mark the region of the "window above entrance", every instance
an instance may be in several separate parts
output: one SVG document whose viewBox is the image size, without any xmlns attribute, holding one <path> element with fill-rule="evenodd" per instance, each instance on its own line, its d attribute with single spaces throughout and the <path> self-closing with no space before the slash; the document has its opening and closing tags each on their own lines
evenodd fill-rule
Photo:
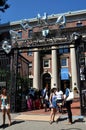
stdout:
<svg viewBox="0 0 86 130">
<path fill-rule="evenodd" d="M 68 67 L 68 59 L 66 58 L 62 58 L 61 61 L 61 67 Z"/>
<path fill-rule="evenodd" d="M 50 68 L 50 60 L 48 59 L 44 59 L 43 62 L 43 67 L 46 68 Z"/>
</svg>

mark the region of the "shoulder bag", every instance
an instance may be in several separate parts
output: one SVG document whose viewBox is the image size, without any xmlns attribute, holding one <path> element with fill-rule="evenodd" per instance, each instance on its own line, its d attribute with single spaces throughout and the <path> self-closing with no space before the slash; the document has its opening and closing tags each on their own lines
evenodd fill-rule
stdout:
<svg viewBox="0 0 86 130">
<path fill-rule="evenodd" d="M 66 99 L 66 101 L 70 101 L 74 99 L 74 93 L 73 92 L 69 92 L 69 95 Z"/>
</svg>

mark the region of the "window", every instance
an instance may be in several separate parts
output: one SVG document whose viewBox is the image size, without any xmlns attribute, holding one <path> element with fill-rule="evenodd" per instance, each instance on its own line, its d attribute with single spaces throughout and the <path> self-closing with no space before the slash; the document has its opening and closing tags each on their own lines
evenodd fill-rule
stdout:
<svg viewBox="0 0 86 130">
<path fill-rule="evenodd" d="M 47 59 L 43 61 L 43 65 L 45 68 L 49 68 L 50 66 L 50 60 L 48 59 L 47 61 Z"/>
<path fill-rule="evenodd" d="M 82 26 L 82 22 L 80 21 L 78 21 L 76 25 L 78 26 L 76 27 L 78 27 Z"/>
<path fill-rule="evenodd" d="M 68 67 L 68 59 L 67 58 L 63 58 L 62 60 L 61 58 L 61 67 Z"/>
<path fill-rule="evenodd" d="M 18 33 L 19 35 L 20 40 L 22 37 L 22 31 L 19 31 Z"/>
<path fill-rule="evenodd" d="M 29 68 L 32 68 L 32 62 L 29 62 Z"/>
<path fill-rule="evenodd" d="M 64 25 L 59 25 L 60 30 L 61 29 L 64 28 Z"/>
<path fill-rule="evenodd" d="M 28 56 L 32 56 L 34 54 L 30 51 L 28 52 L 27 53 Z"/>
<path fill-rule="evenodd" d="M 49 33 L 49 29 L 43 29 L 42 32 L 42 36 L 46 37 Z"/>
<path fill-rule="evenodd" d="M 33 86 L 33 78 L 29 78 L 29 87 L 32 88 Z"/>
<path fill-rule="evenodd" d="M 28 30 L 28 38 L 31 38 L 33 33 L 33 30 Z"/>
<path fill-rule="evenodd" d="M 69 48 L 66 46 L 61 46 L 59 49 L 59 54 L 68 53 L 69 53 Z"/>
</svg>

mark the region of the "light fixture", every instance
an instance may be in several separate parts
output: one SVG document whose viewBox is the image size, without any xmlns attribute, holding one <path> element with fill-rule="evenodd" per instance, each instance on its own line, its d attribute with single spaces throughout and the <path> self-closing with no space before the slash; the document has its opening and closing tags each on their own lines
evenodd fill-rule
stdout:
<svg viewBox="0 0 86 130">
<path fill-rule="evenodd" d="M 71 35 L 71 40 L 74 41 L 75 41 L 81 38 L 81 35 L 79 33 L 75 32 Z"/>
<path fill-rule="evenodd" d="M 2 47 L 4 51 L 8 54 L 10 53 L 12 47 L 9 42 L 8 40 L 4 40 L 2 44 Z"/>
<path fill-rule="evenodd" d="M 16 42 L 19 37 L 20 39 L 20 36 L 18 32 L 11 30 L 7 32 L 3 32 L 1 35 L 2 39 L 1 43 L 2 41 L 2 48 L 8 55 L 10 53 L 13 46 Z"/>
</svg>

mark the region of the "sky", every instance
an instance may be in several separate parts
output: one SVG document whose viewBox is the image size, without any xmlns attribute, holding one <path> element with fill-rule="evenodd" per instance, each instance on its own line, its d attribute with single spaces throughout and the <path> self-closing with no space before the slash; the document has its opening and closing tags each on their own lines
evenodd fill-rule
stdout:
<svg viewBox="0 0 86 130">
<path fill-rule="evenodd" d="M 9 8 L 4 12 L 6 13 L 0 12 L 0 24 L 3 24 L 4 23 L 17 21 L 25 19 L 36 18 L 38 13 L 42 16 L 43 16 L 45 12 L 49 15 L 54 14 L 64 13 L 68 12 L 73 11 L 85 10 L 86 8 L 86 0 L 7 0 L 7 2 L 10 6 L 10 8 Z"/>
</svg>

